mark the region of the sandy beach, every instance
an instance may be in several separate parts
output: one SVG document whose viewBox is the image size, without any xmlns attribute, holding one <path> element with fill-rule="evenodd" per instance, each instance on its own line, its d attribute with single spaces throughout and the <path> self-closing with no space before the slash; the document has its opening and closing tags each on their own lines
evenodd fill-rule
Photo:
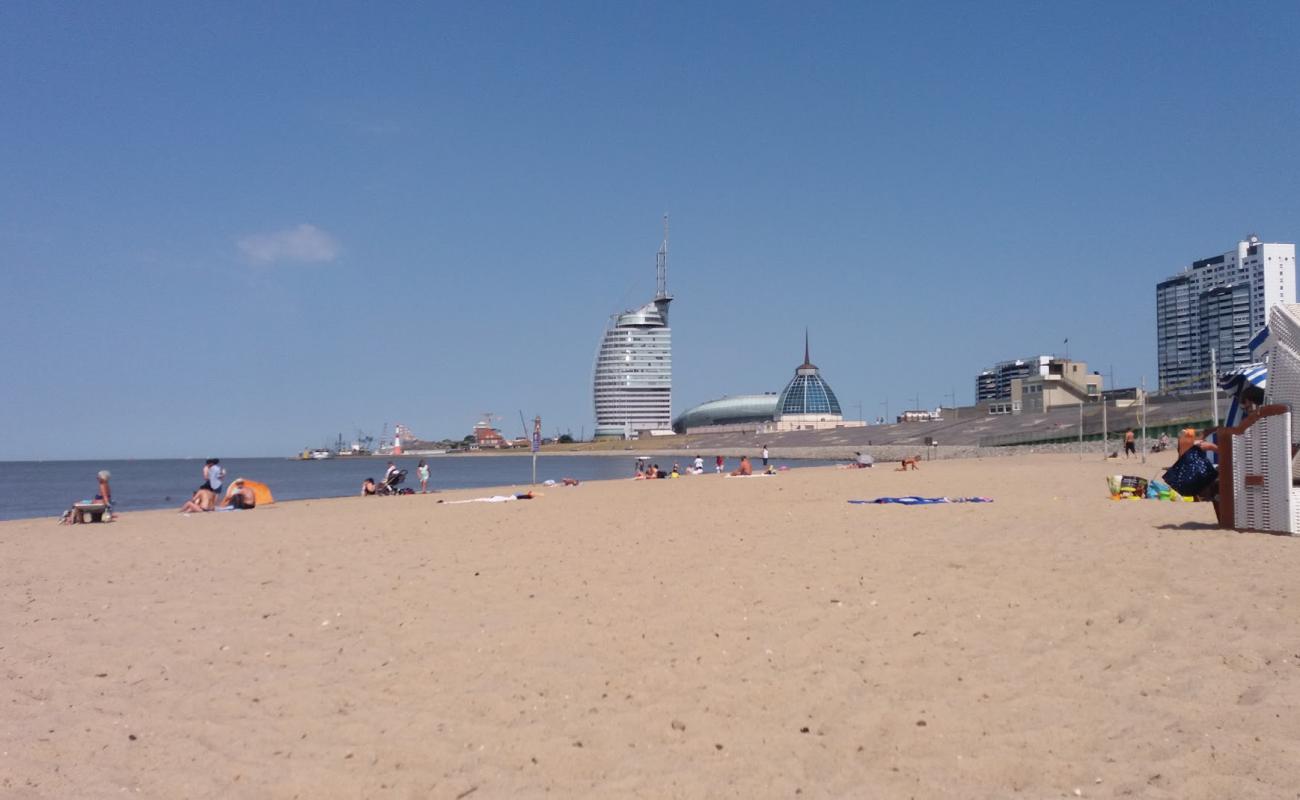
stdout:
<svg viewBox="0 0 1300 800">
<path fill-rule="evenodd" d="M 615 481 L 549 488 L 534 502 L 438 504 L 495 492 L 305 501 L 228 514 L 129 513 L 110 525 L 61 527 L 46 519 L 0 523 L 1 666 L 0 795 L 9 798 L 466 797 L 1077 797 L 1231 798 L 1296 796 L 1300 773 L 1300 620 L 1290 600 L 1300 568 L 1300 541 L 1216 530 L 1207 504 L 1110 501 L 1102 477 L 1125 466 L 1070 455 L 923 463 L 920 471 L 807 469 L 749 481 L 708 476 L 649 482 Z M 991 496 L 995 503 L 910 508 L 850 505 L 847 499 L 906 494 Z M 1155 461 L 1126 471 L 1151 477 L 1162 468 Z"/>
</svg>

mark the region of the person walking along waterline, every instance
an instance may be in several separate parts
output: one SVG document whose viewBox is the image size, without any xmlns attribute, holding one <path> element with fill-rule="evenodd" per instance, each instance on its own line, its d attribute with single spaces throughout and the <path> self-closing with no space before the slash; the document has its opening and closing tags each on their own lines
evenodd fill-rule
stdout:
<svg viewBox="0 0 1300 800">
<path fill-rule="evenodd" d="M 762 461 L 765 468 L 769 465 L 769 452 L 768 448 L 765 444 L 762 450 Z"/>
<path fill-rule="evenodd" d="M 1131 428 L 1126 430 L 1124 437 L 1124 443 L 1125 457 L 1126 459 L 1136 454 L 1135 441 L 1135 436 L 1134 432 Z"/>
</svg>

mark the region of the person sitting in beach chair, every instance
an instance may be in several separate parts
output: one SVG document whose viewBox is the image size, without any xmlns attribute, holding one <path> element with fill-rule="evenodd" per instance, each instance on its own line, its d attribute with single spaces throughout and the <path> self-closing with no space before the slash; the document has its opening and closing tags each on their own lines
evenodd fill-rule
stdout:
<svg viewBox="0 0 1300 800">
<path fill-rule="evenodd" d="M 919 469 L 919 462 L 922 456 L 918 454 L 909 458 L 903 458 L 900 463 L 900 467 L 895 471 L 907 471 L 909 468 L 914 471 Z"/>
<path fill-rule="evenodd" d="M 62 515 L 60 522 L 64 524 L 76 524 L 92 522 L 112 522 L 112 501 L 111 488 L 109 482 L 111 474 L 108 470 L 102 470 L 97 473 L 98 490 L 93 500 L 77 502 Z"/>
<path fill-rule="evenodd" d="M 245 484 L 244 480 L 240 479 L 232 483 L 222 503 L 222 507 L 230 507 L 240 510 L 250 510 L 255 508 L 257 502 L 255 493 L 252 487 Z"/>
<path fill-rule="evenodd" d="M 747 456 L 742 456 L 740 461 L 739 468 L 729 473 L 731 477 L 749 476 L 753 475 L 752 466 Z"/>
</svg>

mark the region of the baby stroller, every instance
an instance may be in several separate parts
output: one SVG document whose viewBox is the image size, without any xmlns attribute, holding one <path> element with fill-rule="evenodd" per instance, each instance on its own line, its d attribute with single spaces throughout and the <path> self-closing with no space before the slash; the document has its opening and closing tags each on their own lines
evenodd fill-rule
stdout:
<svg viewBox="0 0 1300 800">
<path fill-rule="evenodd" d="M 394 495 L 402 493 L 397 488 L 399 484 L 403 483 L 407 474 L 407 470 L 399 469 L 392 472 L 377 488 L 377 495 Z"/>
</svg>

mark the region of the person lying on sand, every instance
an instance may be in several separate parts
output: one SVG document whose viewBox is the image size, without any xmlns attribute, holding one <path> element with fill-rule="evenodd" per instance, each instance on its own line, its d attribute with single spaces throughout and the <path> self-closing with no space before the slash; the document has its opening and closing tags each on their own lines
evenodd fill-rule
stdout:
<svg viewBox="0 0 1300 800">
<path fill-rule="evenodd" d="M 377 494 L 377 487 L 375 481 L 372 477 L 366 478 L 361 487 L 361 496 L 371 496 Z"/>
<path fill-rule="evenodd" d="M 200 487 L 194 494 L 180 509 L 180 513 L 207 512 L 214 510 L 216 499 L 216 494 L 209 488 Z"/>
<path fill-rule="evenodd" d="M 920 453 L 910 458 L 903 458 L 900 463 L 900 467 L 895 471 L 907 471 L 909 468 L 914 471 L 919 469 L 919 462 L 921 459 Z"/>
<path fill-rule="evenodd" d="M 752 466 L 747 456 L 742 456 L 738 469 L 731 472 L 730 475 L 734 477 L 739 476 L 750 476 L 753 474 L 752 470 Z"/>
</svg>

